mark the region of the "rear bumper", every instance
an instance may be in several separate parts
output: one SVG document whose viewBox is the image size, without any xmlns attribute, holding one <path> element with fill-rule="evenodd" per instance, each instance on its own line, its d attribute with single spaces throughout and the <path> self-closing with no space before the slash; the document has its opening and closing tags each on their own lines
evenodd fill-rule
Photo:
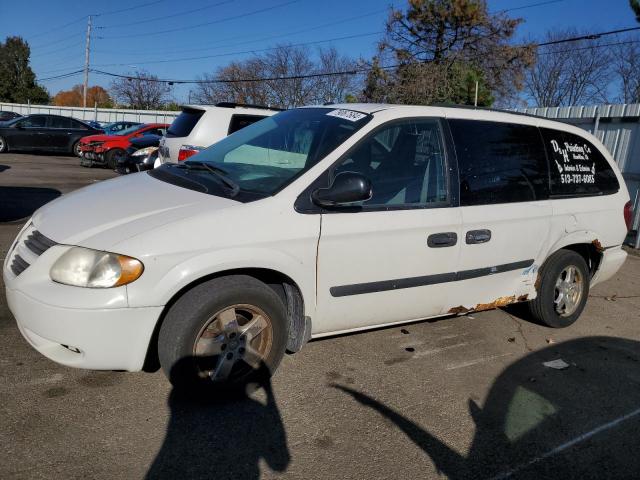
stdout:
<svg viewBox="0 0 640 480">
<path fill-rule="evenodd" d="M 603 251 L 603 255 L 597 271 L 591 281 L 591 286 L 594 286 L 609 279 L 619 271 L 627 257 L 627 253 L 623 250 L 621 246 L 615 246 L 617 247 L 608 248 Z"/>
<path fill-rule="evenodd" d="M 6 294 L 9 308 L 15 317 L 20 332 L 31 346 L 49 359 L 66 366 L 89 369 L 138 371 L 142 369 L 152 334 L 163 307 L 96 309 L 61 308 L 43 303 L 21 292 L 6 287 Z"/>
</svg>

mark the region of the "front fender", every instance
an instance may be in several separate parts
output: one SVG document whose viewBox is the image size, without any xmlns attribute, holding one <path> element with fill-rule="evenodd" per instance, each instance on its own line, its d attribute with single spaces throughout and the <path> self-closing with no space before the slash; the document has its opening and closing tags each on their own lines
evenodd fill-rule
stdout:
<svg viewBox="0 0 640 480">
<path fill-rule="evenodd" d="M 311 252 L 307 259 L 302 259 L 281 250 L 265 248 L 232 248 L 200 253 L 181 260 L 159 277 L 155 277 L 151 271 L 145 281 L 141 281 L 145 276 L 128 286 L 128 299 L 130 307 L 162 306 L 167 304 L 179 291 L 202 278 L 222 272 L 231 270 L 248 268 L 273 270 L 287 276 L 293 280 L 299 288 L 303 297 L 305 308 L 305 315 L 313 316 L 315 309 L 315 252 Z"/>
</svg>

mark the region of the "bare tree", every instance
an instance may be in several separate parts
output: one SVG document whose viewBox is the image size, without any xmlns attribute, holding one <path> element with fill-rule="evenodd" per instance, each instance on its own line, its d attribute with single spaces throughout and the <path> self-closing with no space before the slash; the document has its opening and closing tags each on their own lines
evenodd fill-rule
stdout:
<svg viewBox="0 0 640 480">
<path fill-rule="evenodd" d="M 601 40 L 580 40 L 540 47 L 537 53 L 537 61 L 527 74 L 525 82 L 527 95 L 532 99 L 537 106 L 546 107 L 575 105 L 607 101 L 607 90 L 610 84 L 611 76 L 610 64 L 611 60 L 611 52 Z M 562 31 L 551 31 L 546 34 L 544 43 L 567 39 L 582 35 L 574 30 L 564 30 Z"/>
<path fill-rule="evenodd" d="M 119 103 L 124 104 L 137 109 L 158 109 L 168 101 L 171 88 L 166 82 L 158 81 L 158 77 L 151 74 L 145 71 L 139 71 L 133 74 L 127 74 L 127 78 L 118 78 L 113 81 L 110 88 L 112 95 Z"/>
<path fill-rule="evenodd" d="M 309 104 L 343 100 L 353 87 L 353 82 L 349 74 L 340 75 L 314 76 L 323 73 L 348 71 L 355 69 L 355 62 L 347 57 L 340 56 L 334 48 L 318 50 L 317 61 L 308 49 L 286 45 L 281 45 L 267 53 L 238 62 L 233 62 L 216 70 L 213 74 L 205 74 L 193 92 L 192 97 L 198 103 L 215 103 L 227 101 L 289 108 Z"/>
<path fill-rule="evenodd" d="M 316 103 L 339 102 L 344 101 L 347 95 L 356 90 L 356 76 L 349 73 L 347 74 L 334 74 L 318 78 L 316 89 L 315 99 Z M 319 59 L 318 73 L 352 72 L 358 69 L 357 62 L 350 58 L 345 56 L 341 56 L 335 47 L 331 47 L 326 49 L 320 49 L 318 53 Z"/>
<path fill-rule="evenodd" d="M 619 92 L 616 101 L 622 103 L 640 103 L 640 37 L 631 37 L 626 41 L 622 41 L 617 45 L 611 46 L 611 55 L 612 59 L 611 66 L 615 80 L 619 83 Z"/>
</svg>

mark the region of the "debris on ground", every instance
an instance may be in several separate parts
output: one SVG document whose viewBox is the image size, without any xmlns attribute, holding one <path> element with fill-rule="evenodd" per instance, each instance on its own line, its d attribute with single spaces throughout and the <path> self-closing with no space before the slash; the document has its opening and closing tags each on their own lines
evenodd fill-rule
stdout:
<svg viewBox="0 0 640 480">
<path fill-rule="evenodd" d="M 401 329 L 401 333 L 404 334 L 409 334 L 410 332 L 406 329 L 402 328 L 404 329 Z"/>
<path fill-rule="evenodd" d="M 558 359 L 550 361 L 542 363 L 546 367 L 555 369 L 559 370 L 563 370 L 569 367 L 570 365 L 561 359 Z"/>
<path fill-rule="evenodd" d="M 605 296 L 605 300 L 610 301 L 616 301 L 617 294 L 614 294 L 610 296 Z"/>
<path fill-rule="evenodd" d="M 555 342 L 556 341 L 552 338 L 547 338 L 546 340 L 547 344 L 554 344 Z"/>
<path fill-rule="evenodd" d="M 508 340 L 507 341 L 510 343 L 514 343 L 515 341 L 515 337 L 510 337 L 506 339 Z"/>
</svg>

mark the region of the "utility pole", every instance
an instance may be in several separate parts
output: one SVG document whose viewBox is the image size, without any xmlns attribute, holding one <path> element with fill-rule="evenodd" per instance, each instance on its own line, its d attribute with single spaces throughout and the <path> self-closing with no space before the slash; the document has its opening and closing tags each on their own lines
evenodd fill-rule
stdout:
<svg viewBox="0 0 640 480">
<path fill-rule="evenodd" d="M 90 51 L 91 36 L 92 22 L 92 15 L 88 15 L 88 20 L 86 37 L 85 60 L 84 74 L 83 91 L 83 107 L 87 107 L 87 97 L 88 81 L 89 73 Z"/>
<path fill-rule="evenodd" d="M 474 107 L 477 107 L 478 99 L 478 93 L 479 83 L 477 80 L 475 83 L 475 92 Z"/>
</svg>

